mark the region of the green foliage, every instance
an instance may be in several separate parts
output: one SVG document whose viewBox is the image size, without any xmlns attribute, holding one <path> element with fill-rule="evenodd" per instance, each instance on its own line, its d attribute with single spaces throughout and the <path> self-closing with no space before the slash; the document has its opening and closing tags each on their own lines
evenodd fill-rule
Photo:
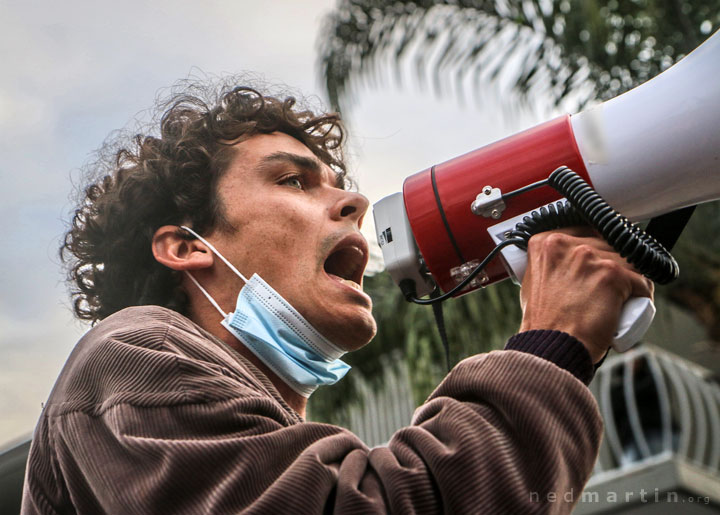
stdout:
<svg viewBox="0 0 720 515">
<path fill-rule="evenodd" d="M 383 370 L 386 366 L 395 367 L 403 359 L 409 366 L 414 400 L 418 405 L 431 393 L 447 372 L 444 353 L 437 330 L 431 308 L 406 302 L 388 274 L 384 272 L 365 278 L 365 289 L 373 299 L 373 312 L 378 324 L 378 333 L 375 339 L 364 348 L 343 357 L 354 368 L 342 381 L 330 388 L 319 389 L 311 399 L 309 407 L 312 419 L 347 425 L 347 406 L 359 401 L 355 378 L 360 377 L 376 389 L 382 388 Z M 450 344 L 451 364 L 471 355 L 502 347 L 506 339 L 516 331 L 520 321 L 519 289 L 508 281 L 501 283 L 443 303 L 447 331 Z"/>
<path fill-rule="evenodd" d="M 401 64 L 412 64 L 421 83 L 430 74 L 437 94 L 452 86 L 455 96 L 462 97 L 465 88 L 478 93 L 482 85 L 494 80 L 509 84 L 525 99 L 547 92 L 557 105 L 565 99 L 579 106 L 590 100 L 611 98 L 645 81 L 670 66 L 694 48 L 720 26 L 720 0 L 612 0 L 605 2 L 590 0 L 454 0 L 436 1 L 340 0 L 335 11 L 326 18 L 319 43 L 321 72 L 332 103 L 337 107 L 352 100 L 353 81 L 357 79 L 375 80 L 392 69 L 401 80 Z"/>
</svg>

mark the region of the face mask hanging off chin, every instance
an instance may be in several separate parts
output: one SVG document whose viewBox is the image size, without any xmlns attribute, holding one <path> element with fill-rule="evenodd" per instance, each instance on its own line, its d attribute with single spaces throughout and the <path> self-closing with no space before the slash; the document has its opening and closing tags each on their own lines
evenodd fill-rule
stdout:
<svg viewBox="0 0 720 515">
<path fill-rule="evenodd" d="M 324 337 L 278 293 L 256 273 L 248 280 L 207 241 L 188 227 L 181 227 L 201 241 L 237 275 L 245 282 L 238 296 L 235 311 L 226 314 L 209 294 L 188 271 L 188 276 L 221 314 L 224 318 L 221 324 L 296 392 L 307 398 L 321 385 L 334 384 L 348 372 L 351 367 L 339 359 L 345 352 Z"/>
</svg>

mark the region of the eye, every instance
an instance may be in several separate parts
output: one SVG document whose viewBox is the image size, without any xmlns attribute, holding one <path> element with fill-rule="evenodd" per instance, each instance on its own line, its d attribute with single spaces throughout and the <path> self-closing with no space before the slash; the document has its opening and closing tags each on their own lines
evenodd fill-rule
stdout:
<svg viewBox="0 0 720 515">
<path fill-rule="evenodd" d="M 282 180 L 281 184 L 282 184 L 301 190 L 305 189 L 304 188 L 301 178 L 298 176 L 292 176 Z"/>
</svg>

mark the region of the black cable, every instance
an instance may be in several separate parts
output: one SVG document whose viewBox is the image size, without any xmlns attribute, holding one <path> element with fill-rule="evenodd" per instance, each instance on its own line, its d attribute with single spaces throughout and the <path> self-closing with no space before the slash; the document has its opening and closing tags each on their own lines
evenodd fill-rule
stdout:
<svg viewBox="0 0 720 515">
<path fill-rule="evenodd" d="M 449 373 L 451 368 L 450 361 L 450 352 L 448 339 L 444 320 L 443 303 L 440 302 L 432 304 L 434 317 L 443 348 L 444 348 L 446 365 Z M 435 290 L 434 294 L 438 296 L 438 290 Z"/>
<path fill-rule="evenodd" d="M 516 245 L 525 250 L 531 236 L 538 233 L 570 226 L 592 225 L 614 249 L 641 273 L 658 284 L 666 284 L 677 278 L 679 271 L 678 264 L 669 252 L 654 238 L 615 210 L 595 192 L 588 183 L 568 167 L 562 166 L 555 170 L 546 181 L 539 181 L 504 195 L 504 199 L 548 184 L 569 199 L 567 203 L 559 201 L 532 212 L 509 233 L 507 239 L 498 244 L 464 280 L 445 294 L 428 299 L 418 299 L 413 281 L 402 281 L 401 288 L 406 300 L 422 305 L 433 305 L 448 299 L 466 287 L 505 246 Z"/>
<path fill-rule="evenodd" d="M 506 200 L 515 196 L 538 188 L 549 184 L 549 179 L 544 179 L 546 180 L 539 181 L 502 195 L 502 199 Z"/>
<path fill-rule="evenodd" d="M 498 255 L 503 248 L 510 245 L 525 245 L 525 240 L 521 238 L 507 239 L 497 245 L 469 275 L 465 279 L 452 289 L 443 295 L 434 298 L 426 299 L 420 299 L 416 297 L 416 291 L 414 286 L 414 282 L 406 283 L 405 281 L 401 281 L 401 289 L 407 301 L 422 305 L 431 305 L 446 300 L 466 287 L 487 265 L 490 261 Z M 403 284 L 406 288 L 402 288 Z"/>
<path fill-rule="evenodd" d="M 613 209 L 582 177 L 567 167 L 563 166 L 553 171 L 548 180 L 550 185 L 568 199 L 568 203 L 559 202 L 543 207 L 527 216 L 510 232 L 509 237 L 524 240 L 524 245 L 518 245 L 526 249 L 530 237 L 537 233 L 568 226 L 588 224 L 595 228 L 612 247 L 641 273 L 658 284 L 666 284 L 677 278 L 679 274 L 678 264 L 669 252 L 652 236 Z"/>
</svg>

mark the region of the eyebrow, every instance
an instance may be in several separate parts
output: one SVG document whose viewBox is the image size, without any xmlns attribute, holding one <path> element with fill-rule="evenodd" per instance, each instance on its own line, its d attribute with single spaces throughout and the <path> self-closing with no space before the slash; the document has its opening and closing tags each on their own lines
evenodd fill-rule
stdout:
<svg viewBox="0 0 720 515">
<path fill-rule="evenodd" d="M 282 151 L 278 151 L 268 155 L 263 158 L 257 168 L 260 172 L 264 172 L 269 167 L 276 163 L 289 163 L 299 168 L 320 176 L 323 175 L 322 163 L 318 159 Z M 335 187 L 344 189 L 344 180 L 339 174 L 335 174 L 336 176 Z"/>
</svg>

